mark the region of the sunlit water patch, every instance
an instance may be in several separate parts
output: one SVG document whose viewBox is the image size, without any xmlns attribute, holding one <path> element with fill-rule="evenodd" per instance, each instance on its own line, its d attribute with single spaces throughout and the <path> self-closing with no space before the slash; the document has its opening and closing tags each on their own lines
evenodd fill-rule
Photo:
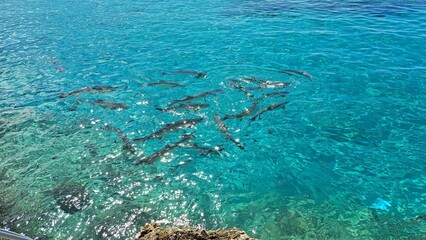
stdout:
<svg viewBox="0 0 426 240">
<path fill-rule="evenodd" d="M 132 239 L 141 226 L 153 220 L 166 224 L 181 226 L 191 225 L 209 229 L 235 226 L 260 239 L 423 239 L 426 233 L 425 151 L 426 71 L 424 40 L 426 36 L 426 7 L 423 1 L 346 1 L 337 3 L 314 1 L 242 1 L 176 1 L 152 2 L 118 1 L 6 2 L 0 9 L 0 170 L 0 227 L 48 239 L 99 239 Z M 189 96 L 198 107 L 185 105 L 171 109 Z M 201 119 L 198 123 L 178 124 L 183 119 Z M 303 71 L 305 75 L 281 71 L 289 69 Z M 132 140 L 152 136 L 145 141 Z M 193 133 L 193 139 L 182 139 Z M 270 85 L 277 82 L 291 85 Z M 267 95 L 284 91 L 282 95 Z"/>
</svg>

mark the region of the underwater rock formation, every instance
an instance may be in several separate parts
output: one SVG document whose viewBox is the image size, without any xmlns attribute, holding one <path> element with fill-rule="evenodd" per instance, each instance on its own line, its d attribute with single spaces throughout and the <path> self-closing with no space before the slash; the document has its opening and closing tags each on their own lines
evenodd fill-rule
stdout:
<svg viewBox="0 0 426 240">
<path fill-rule="evenodd" d="M 140 233 L 134 240 L 170 240 L 174 239 L 187 240 L 191 240 L 195 239 L 200 240 L 207 240 L 211 239 L 220 240 L 226 240 L 230 239 L 241 240 L 254 240 L 251 238 L 243 231 L 234 228 L 227 230 L 219 229 L 221 230 L 213 230 L 207 231 L 202 229 L 191 227 L 185 227 L 181 228 L 175 227 L 162 227 L 158 224 L 152 223 L 142 227 Z"/>
<path fill-rule="evenodd" d="M 1 195 L 0 198 L 0 219 L 1 221 L 3 217 L 6 216 L 9 208 L 6 202 L 2 197 Z"/>
<path fill-rule="evenodd" d="M 53 191 L 54 197 L 61 210 L 62 210 L 66 213 L 72 214 L 79 211 L 83 210 L 87 206 L 89 202 L 88 193 L 84 186 L 77 184 L 72 184 L 62 183 L 54 188 Z"/>
</svg>

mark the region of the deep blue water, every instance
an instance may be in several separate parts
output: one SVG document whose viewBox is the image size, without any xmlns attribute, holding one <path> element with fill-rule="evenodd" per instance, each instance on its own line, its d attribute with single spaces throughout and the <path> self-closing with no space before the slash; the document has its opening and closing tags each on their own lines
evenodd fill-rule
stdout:
<svg viewBox="0 0 426 240">
<path fill-rule="evenodd" d="M 0 226 L 43 239 L 131 239 L 144 224 L 153 220 L 172 225 L 188 225 L 212 228 L 239 227 L 258 239 L 426 239 L 426 47 L 426 3 L 422 1 L 152 1 L 22 1 L 10 0 L 0 4 Z M 284 98 L 267 98 L 260 100 L 256 112 L 276 102 L 289 101 L 285 108 L 266 112 L 249 125 L 249 118 L 224 120 L 231 134 L 244 145 L 245 150 L 240 149 L 217 129 L 213 116 L 237 113 L 252 106 L 253 101 L 266 93 L 284 90 L 291 92 Z M 118 128 L 130 139 L 146 136 L 172 122 L 200 116 L 204 120 L 193 129 L 183 129 L 143 143 L 132 143 L 136 153 L 123 149 L 123 143 L 116 132 L 104 129 L 105 124 Z M 205 147 L 223 146 L 220 155 L 201 156 L 199 151 L 184 146 L 176 148 L 152 164 L 132 165 L 145 155 L 149 155 L 194 131 L 196 137 L 190 141 Z M 284 89 L 253 90 L 254 99 L 228 85 L 227 80 L 251 76 L 274 81 L 290 82 L 291 86 Z M 195 100 L 210 106 L 195 112 L 181 110 L 163 113 L 155 109 L 182 97 L 220 88 L 223 93 Z M 117 86 L 116 91 L 104 93 L 84 93 L 60 99 L 60 94 L 90 86 Z M 127 104 L 130 108 L 121 110 L 107 109 L 78 100 L 103 99 Z M 197 79 L 190 75 L 161 74 L 181 69 L 205 72 L 208 77 Z M 140 86 L 160 79 L 181 83 L 184 87 Z M 312 75 L 312 81 L 304 77 L 279 73 L 285 69 L 303 70 Z M 82 203 L 70 210 L 60 204 L 68 195 Z M 240 83 L 247 88 L 255 85 Z"/>
</svg>

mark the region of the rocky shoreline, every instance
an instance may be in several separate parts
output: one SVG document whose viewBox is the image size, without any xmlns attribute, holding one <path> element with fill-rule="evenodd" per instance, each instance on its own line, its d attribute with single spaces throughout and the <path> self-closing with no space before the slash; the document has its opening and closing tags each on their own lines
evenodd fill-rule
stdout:
<svg viewBox="0 0 426 240">
<path fill-rule="evenodd" d="M 150 223 L 141 228 L 141 230 L 137 237 L 133 240 L 173 240 L 177 239 L 182 240 L 227 240 L 231 239 L 236 240 L 254 240 L 254 238 L 249 237 L 245 232 L 235 228 L 224 230 L 226 229 L 212 230 L 208 231 L 201 229 L 193 227 L 163 227 L 159 224 L 155 223 Z"/>
</svg>

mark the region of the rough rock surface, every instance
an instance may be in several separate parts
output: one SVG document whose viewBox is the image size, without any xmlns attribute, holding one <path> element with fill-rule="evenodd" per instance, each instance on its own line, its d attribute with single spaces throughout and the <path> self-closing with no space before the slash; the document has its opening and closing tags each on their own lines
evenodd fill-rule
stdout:
<svg viewBox="0 0 426 240">
<path fill-rule="evenodd" d="M 255 240 L 249 237 L 245 232 L 234 228 L 227 230 L 214 230 L 208 231 L 201 229 L 190 227 L 185 227 L 181 228 L 175 227 L 162 227 L 158 224 L 152 223 L 141 228 L 141 231 L 135 240 L 195 240 L 246 240 Z"/>
</svg>

